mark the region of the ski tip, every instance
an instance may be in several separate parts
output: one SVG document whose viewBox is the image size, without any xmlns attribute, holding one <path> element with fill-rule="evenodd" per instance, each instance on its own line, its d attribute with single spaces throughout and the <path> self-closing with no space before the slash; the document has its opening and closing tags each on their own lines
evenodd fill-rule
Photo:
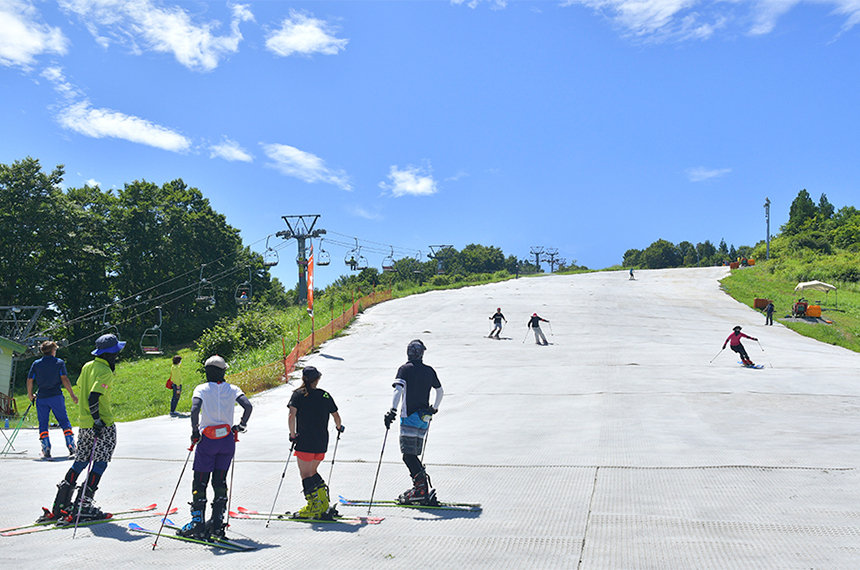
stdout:
<svg viewBox="0 0 860 570">
<path fill-rule="evenodd" d="M 152 510 L 156 508 L 157 506 L 156 502 L 145 507 L 139 508 L 141 509 L 134 509 L 136 510 L 143 511 Z"/>
<path fill-rule="evenodd" d="M 133 530 L 144 530 L 143 527 L 142 527 L 136 523 L 132 522 L 130 522 L 129 524 L 128 522 L 128 527 Z"/>
<path fill-rule="evenodd" d="M 237 509 L 238 513 L 248 514 L 258 514 L 258 512 L 256 511 L 251 510 L 241 506 L 237 507 Z"/>
</svg>

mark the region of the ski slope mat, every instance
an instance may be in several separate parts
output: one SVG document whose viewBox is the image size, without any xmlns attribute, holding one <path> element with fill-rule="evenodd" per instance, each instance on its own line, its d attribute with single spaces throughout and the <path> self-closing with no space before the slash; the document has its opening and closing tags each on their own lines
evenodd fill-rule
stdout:
<svg viewBox="0 0 860 570">
<path fill-rule="evenodd" d="M 725 268 L 638 271 L 633 282 L 625 271 L 526 278 L 490 285 L 429 293 L 383 303 L 362 313 L 346 334 L 303 360 L 324 372 L 320 386 L 333 394 L 346 427 L 332 468 L 334 429 L 326 461 L 319 467 L 335 498 L 368 499 L 382 452 L 376 499 L 393 499 L 411 485 L 401 460 L 396 429 L 386 434 L 382 419 L 391 404 L 391 385 L 409 340 L 420 337 L 428 348 L 424 361 L 436 368 L 446 393 L 428 434 L 425 463 L 440 500 L 482 503 L 481 512 L 435 511 L 374 506 L 371 514 L 385 519 L 378 525 L 315 524 L 232 519 L 229 535 L 259 548 L 235 553 L 163 538 L 153 552 L 151 536 L 133 532 L 121 521 L 72 530 L 55 530 L 0 539 L 0 565 L 5 568 L 41 568 L 56 563 L 75 567 L 272 568 L 703 568 L 860 568 L 860 355 L 800 336 L 781 326 L 764 327 L 764 316 L 732 300 L 719 289 Z M 118 425 L 118 446 L 95 499 L 108 512 L 169 501 L 187 455 L 190 421 L 165 416 Z M 231 506 L 268 511 L 280 482 L 288 452 L 287 405 L 293 386 L 286 385 L 251 398 L 255 409 L 236 454 Z M 0 528 L 30 522 L 49 504 L 70 462 L 34 462 L 37 434 L 29 429 L 16 442 L 31 454 L 0 460 Z M 760 371 L 739 367 L 735 353 L 719 349 L 735 324 L 761 342 L 744 341 Z M 294 459 L 287 469 L 276 510 L 296 511 L 304 502 Z M 177 525 L 189 521 L 190 465 L 177 494 Z M 551 322 L 543 326 L 551 345 L 537 346 L 525 325 L 534 311 Z M 508 319 L 500 341 L 487 338 L 497 306 Z M 341 507 L 343 515 L 367 515 L 367 508 Z M 135 520 L 145 528 L 157 527 L 157 518 Z M 52 430 L 55 450 L 61 446 L 61 432 Z"/>
</svg>

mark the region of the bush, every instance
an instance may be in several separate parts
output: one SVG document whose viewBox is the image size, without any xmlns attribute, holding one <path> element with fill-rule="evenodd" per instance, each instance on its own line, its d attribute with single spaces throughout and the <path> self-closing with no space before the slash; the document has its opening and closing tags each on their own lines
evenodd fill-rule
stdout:
<svg viewBox="0 0 860 570">
<path fill-rule="evenodd" d="M 430 279 L 430 284 L 433 286 L 447 286 L 451 284 L 451 278 L 447 275 L 436 275 Z"/>
<path fill-rule="evenodd" d="M 242 313 L 234 319 L 225 318 L 221 320 L 214 326 L 204 331 L 196 343 L 195 348 L 202 362 L 211 355 L 218 354 L 225 358 L 246 350 L 260 347 L 276 339 L 280 332 L 280 328 L 275 321 L 260 311 L 252 310 Z"/>
</svg>

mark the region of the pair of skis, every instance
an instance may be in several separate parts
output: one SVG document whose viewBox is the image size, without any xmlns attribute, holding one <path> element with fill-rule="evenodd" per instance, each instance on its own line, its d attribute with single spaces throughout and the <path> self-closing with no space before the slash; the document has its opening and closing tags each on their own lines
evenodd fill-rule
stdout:
<svg viewBox="0 0 860 570">
<path fill-rule="evenodd" d="M 305 518 L 293 517 L 290 512 L 284 513 L 276 513 L 260 512 L 242 507 L 238 507 L 236 512 L 230 512 L 230 517 L 238 519 L 284 521 L 312 523 L 349 524 L 355 525 L 378 524 L 385 519 L 378 517 L 362 517 L 342 516 L 338 514 L 333 514 L 331 518 Z"/>
<path fill-rule="evenodd" d="M 223 537 L 198 538 L 182 536 L 174 533 L 180 528 L 169 519 L 165 519 L 165 523 L 164 528 L 172 531 L 173 533 L 162 533 L 149 529 L 143 527 L 136 523 L 132 522 L 128 524 L 129 530 L 139 533 L 186 542 L 204 545 L 226 550 L 238 552 L 256 550 L 255 546 L 240 543 L 236 541 Z"/>
<path fill-rule="evenodd" d="M 78 523 L 77 527 L 89 526 L 121 520 L 126 520 L 149 517 L 150 516 L 165 516 L 175 513 L 177 509 L 172 509 L 170 513 L 154 513 L 157 504 L 152 504 L 148 506 L 115 512 L 103 519 L 93 520 L 83 520 Z M 8 537 L 39 532 L 69 528 L 73 528 L 75 526 L 73 522 L 69 522 L 61 520 L 51 520 L 0 529 L 0 536 Z"/>
<path fill-rule="evenodd" d="M 482 510 L 482 505 L 478 503 L 450 502 L 437 502 L 431 505 L 413 504 L 405 504 L 395 500 L 374 500 L 372 503 L 368 500 L 351 500 L 339 495 L 339 503 L 344 506 L 359 507 L 367 507 L 371 506 L 386 507 L 395 507 L 436 510 L 451 510 L 458 511 L 477 512 Z"/>
</svg>

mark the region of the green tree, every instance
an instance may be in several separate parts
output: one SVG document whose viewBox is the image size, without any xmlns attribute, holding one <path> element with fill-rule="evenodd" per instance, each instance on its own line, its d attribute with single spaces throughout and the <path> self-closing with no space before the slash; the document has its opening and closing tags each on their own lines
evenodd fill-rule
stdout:
<svg viewBox="0 0 860 570">
<path fill-rule="evenodd" d="M 826 194 L 822 193 L 819 200 L 818 209 L 818 215 L 824 220 L 829 220 L 833 217 L 835 210 L 834 206 L 828 201 Z"/>
<path fill-rule="evenodd" d="M 652 269 L 675 267 L 680 266 L 681 259 L 680 255 L 676 247 L 670 242 L 659 238 L 643 251 L 642 256 L 643 265 L 647 268 Z"/>
<path fill-rule="evenodd" d="M 628 249 L 623 256 L 622 267 L 637 267 L 643 265 L 642 258 L 642 250 L 636 249 Z"/>
<path fill-rule="evenodd" d="M 793 200 L 790 209 L 788 222 L 781 227 L 782 232 L 791 235 L 798 233 L 802 229 L 804 225 L 812 220 L 818 212 L 815 204 L 806 189 L 802 189 L 798 193 L 797 197 Z"/>
</svg>

